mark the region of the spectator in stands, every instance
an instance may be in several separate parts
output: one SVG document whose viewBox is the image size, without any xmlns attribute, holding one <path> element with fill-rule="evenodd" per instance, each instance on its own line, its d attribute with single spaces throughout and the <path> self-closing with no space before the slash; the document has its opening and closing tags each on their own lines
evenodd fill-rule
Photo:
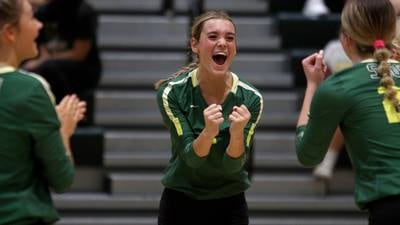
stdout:
<svg viewBox="0 0 400 225">
<path fill-rule="evenodd" d="M 46 82 L 37 75 L 24 72 L 17 68 L 22 61 L 37 55 L 38 51 L 35 41 L 42 24 L 34 18 L 31 6 L 27 0 L 0 0 L 0 128 L 0 224 L 36 225 L 51 224 L 57 220 L 58 216 L 51 199 L 49 188 L 57 192 L 63 192 L 72 184 L 74 175 L 73 160 L 70 147 L 70 138 L 75 129 L 77 122 L 82 118 L 85 111 L 85 104 L 74 95 L 65 97 L 55 110 L 54 100 Z"/>
<path fill-rule="evenodd" d="M 196 18 L 201 15 L 204 11 L 204 4 L 202 0 L 189 0 L 189 18 L 188 37 L 188 42 L 190 47 L 191 31 L 191 29 L 193 25 L 195 18 Z M 191 51 L 191 49 L 188 53 L 187 62 L 189 63 L 193 61 L 193 55 Z"/>
<path fill-rule="evenodd" d="M 340 13 L 343 7 L 346 0 L 334 0 L 336 1 L 328 0 L 306 0 L 304 4 L 303 10 L 303 14 L 310 17 L 316 17 L 330 13 Z"/>
<path fill-rule="evenodd" d="M 322 0 L 306 0 L 304 4 L 303 10 L 303 14 L 310 17 L 317 17 L 322 15 L 327 14 L 330 12 L 328 7 L 326 6 L 324 1 Z"/>
<path fill-rule="evenodd" d="M 46 3 L 46 1 L 49 1 L 47 0 L 29 0 L 30 3 L 32 7 L 33 12 L 36 12 L 37 9 Z"/>
<path fill-rule="evenodd" d="M 229 71 L 232 62 L 236 53 L 236 30 L 232 19 L 226 14 L 220 11 L 210 11 L 203 14 L 195 20 L 192 28 L 191 49 L 197 56 L 196 62 L 191 64 L 179 71 L 173 77 L 160 81 L 155 85 L 158 90 L 157 99 L 164 122 L 170 132 L 172 143 L 172 155 L 163 178 L 162 182 L 165 187 L 161 197 L 158 221 L 158 225 L 178 225 L 189 224 L 193 225 L 216 224 L 243 225 L 248 224 L 248 210 L 244 192 L 250 185 L 247 172 L 244 167 L 253 137 L 254 131 L 260 118 L 263 106 L 263 100 L 261 94 L 251 85 L 235 74 Z"/>
<path fill-rule="evenodd" d="M 340 13 L 346 0 L 288 0 L 269 0 L 268 11 L 273 13 L 280 12 L 301 12 L 305 15 L 313 17 L 324 15 L 330 13 Z M 392 1 L 398 1 L 394 0 Z"/>
<path fill-rule="evenodd" d="M 327 180 L 331 179 L 336 162 L 340 152 L 344 147 L 344 140 L 343 135 L 339 129 L 337 129 L 333 138 L 323 161 L 317 166 L 315 168 L 313 172 L 314 176 L 321 179 Z M 327 76 L 341 71 L 352 66 L 352 62 L 350 60 L 347 56 L 341 44 L 339 39 L 334 39 L 327 44 L 324 49 L 324 62 L 327 67 Z"/>
<path fill-rule="evenodd" d="M 174 0 L 164 0 L 162 1 L 161 12 L 167 16 L 173 16 L 174 12 Z"/>
<path fill-rule="evenodd" d="M 341 13 L 345 3 L 346 3 L 347 0 L 334 0 L 336 1 L 328 0 L 324 0 L 325 5 L 328 7 L 330 12 L 333 13 L 339 13 L 339 14 Z"/>
<path fill-rule="evenodd" d="M 190 25 L 192 25 L 193 19 L 203 13 L 204 5 L 204 4 L 203 0 L 188 0 L 187 2 L 188 6 L 189 16 L 190 21 Z M 169 17 L 172 17 L 174 14 L 175 8 L 174 1 L 172 0 L 163 0 L 162 3 L 161 9 L 161 13 Z"/>
<path fill-rule="evenodd" d="M 400 83 L 399 62 L 390 60 L 390 52 L 388 48 L 396 33 L 396 13 L 389 0 L 348 0 L 341 15 L 341 32 L 340 39 L 344 49 L 354 66 L 330 77 L 326 81 L 322 82 L 325 76 L 324 72 L 323 55 L 319 53 L 313 54 L 303 60 L 303 65 L 307 80 L 307 87 L 302 109 L 298 121 L 296 144 L 298 159 L 304 166 L 313 166 L 322 161 L 336 128 L 340 126 L 346 141 L 346 147 L 355 168 L 355 200 L 359 207 L 369 211 L 369 225 L 383 224 L 388 225 L 400 224 L 400 178 L 400 105 L 397 87 Z"/>
<path fill-rule="evenodd" d="M 47 3 L 40 7 L 36 14 L 37 18 L 43 23 L 43 28 L 38 39 L 40 54 L 38 58 L 26 62 L 23 67 L 28 70 L 42 75 L 50 84 L 52 90 L 56 97 L 58 103 L 66 94 L 77 93 L 80 97 L 84 97 L 96 87 L 99 81 L 101 72 L 101 63 L 99 57 L 96 38 L 97 32 L 97 13 L 83 0 L 47 0 Z"/>
</svg>

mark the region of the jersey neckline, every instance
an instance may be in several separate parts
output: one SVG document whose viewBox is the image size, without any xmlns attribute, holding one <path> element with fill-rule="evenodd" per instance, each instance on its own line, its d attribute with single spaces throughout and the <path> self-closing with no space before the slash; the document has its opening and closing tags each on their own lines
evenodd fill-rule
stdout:
<svg viewBox="0 0 400 225">
<path fill-rule="evenodd" d="M 0 67 L 0 75 L 11 72 L 14 72 L 16 69 L 14 67 L 10 66 L 3 66 L 5 67 Z"/>
</svg>

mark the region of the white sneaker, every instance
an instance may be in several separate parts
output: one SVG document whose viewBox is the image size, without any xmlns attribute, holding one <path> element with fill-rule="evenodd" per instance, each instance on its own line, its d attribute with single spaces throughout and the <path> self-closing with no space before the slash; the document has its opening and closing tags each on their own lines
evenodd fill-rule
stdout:
<svg viewBox="0 0 400 225">
<path fill-rule="evenodd" d="M 328 8 L 325 4 L 323 0 L 307 0 L 303 8 L 303 14 L 306 16 L 313 17 L 317 17 L 324 14 L 328 14 L 329 13 L 329 9 Z"/>
</svg>

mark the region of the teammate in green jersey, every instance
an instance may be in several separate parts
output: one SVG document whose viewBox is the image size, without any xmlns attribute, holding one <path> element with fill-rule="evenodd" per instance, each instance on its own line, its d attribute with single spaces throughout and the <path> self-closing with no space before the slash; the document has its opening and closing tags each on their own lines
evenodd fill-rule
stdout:
<svg viewBox="0 0 400 225">
<path fill-rule="evenodd" d="M 192 28 L 191 49 L 196 56 L 197 62 L 180 71 L 173 77 L 156 85 L 158 89 L 157 99 L 164 122 L 170 131 L 172 146 L 172 155 L 162 181 L 165 188 L 161 198 L 158 221 L 158 225 L 202 225 L 206 224 L 233 225 L 248 225 L 248 212 L 244 192 L 250 185 L 247 172 L 244 167 L 249 151 L 255 128 L 260 118 L 263 106 L 263 100 L 261 94 L 251 85 L 229 70 L 236 52 L 236 30 L 233 21 L 227 14 L 217 11 L 210 11 L 200 16 L 195 20 Z"/>
<path fill-rule="evenodd" d="M 322 160 L 336 128 L 340 126 L 345 138 L 346 148 L 352 161 L 355 171 L 355 200 L 359 207 L 369 211 L 369 225 L 383 225 L 400 224 L 400 148 L 400 106 L 399 102 L 400 66 L 398 61 L 391 60 L 389 48 L 396 32 L 396 15 L 393 7 L 389 0 L 348 0 L 342 12 L 340 40 L 347 55 L 354 65 L 350 68 L 333 75 L 323 82 L 324 76 L 323 52 L 313 54 L 303 60 L 303 66 L 307 79 L 307 85 L 305 97 L 298 121 L 296 145 L 299 161 L 306 166 L 314 166 Z"/>
<path fill-rule="evenodd" d="M 78 121 L 82 119 L 86 108 L 85 103 L 80 101 L 74 96 L 66 96 L 55 109 L 53 98 L 47 83 L 37 75 L 24 72 L 16 69 L 22 61 L 36 56 L 37 52 L 35 41 L 42 24 L 34 18 L 31 6 L 27 0 L 0 0 L 0 224 L 25 225 L 35 225 L 52 224 L 57 220 L 58 216 L 51 199 L 49 188 L 60 193 L 70 186 L 73 180 L 74 171 L 69 141 Z"/>
</svg>

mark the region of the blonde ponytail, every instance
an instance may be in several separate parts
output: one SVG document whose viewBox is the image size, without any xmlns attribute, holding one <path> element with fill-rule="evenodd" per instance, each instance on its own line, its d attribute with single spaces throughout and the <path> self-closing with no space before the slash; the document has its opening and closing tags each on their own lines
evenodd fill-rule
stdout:
<svg viewBox="0 0 400 225">
<path fill-rule="evenodd" d="M 378 62 L 378 67 L 377 72 L 381 79 L 380 80 L 380 85 L 384 87 L 386 91 L 384 97 L 390 101 L 393 105 L 398 113 L 399 111 L 400 113 L 400 103 L 396 96 L 397 96 L 397 91 L 394 87 L 395 83 L 391 75 L 390 65 L 388 61 L 391 55 L 391 52 L 385 47 L 381 48 L 376 48 L 374 52 L 374 57 Z"/>
<path fill-rule="evenodd" d="M 157 81 L 154 85 L 155 90 L 158 90 L 163 83 L 173 79 L 180 75 L 181 74 L 191 71 L 198 67 L 198 63 L 197 62 L 193 62 L 183 67 L 179 70 L 173 74 L 169 77 L 165 79 L 161 79 Z"/>
</svg>

